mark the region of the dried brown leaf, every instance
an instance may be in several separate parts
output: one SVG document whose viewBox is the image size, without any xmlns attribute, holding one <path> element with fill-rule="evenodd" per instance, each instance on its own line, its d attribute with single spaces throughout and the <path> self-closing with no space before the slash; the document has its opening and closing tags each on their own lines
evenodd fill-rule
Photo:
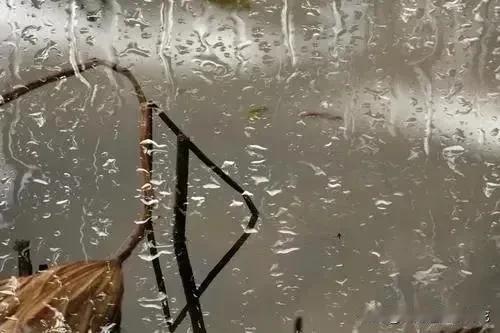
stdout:
<svg viewBox="0 0 500 333">
<path fill-rule="evenodd" d="M 114 261 L 94 261 L 90 262 L 77 262 L 55 267 L 41 273 L 19 278 L 14 277 L 0 281 L 0 333 L 20 333 L 29 332 L 58 333 L 83 333 L 104 331 L 111 332 L 119 328 L 121 302 L 123 294 L 123 279 L 120 265 Z"/>
</svg>

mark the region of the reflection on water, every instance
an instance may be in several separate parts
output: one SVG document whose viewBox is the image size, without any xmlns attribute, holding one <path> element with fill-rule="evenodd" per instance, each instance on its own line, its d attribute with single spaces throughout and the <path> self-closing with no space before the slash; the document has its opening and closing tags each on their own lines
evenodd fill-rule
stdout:
<svg viewBox="0 0 500 333">
<path fill-rule="evenodd" d="M 44 2 L 0 4 L 0 80 L 3 90 L 97 55 L 130 66 L 148 92 L 224 170 L 251 192 L 262 216 L 257 232 L 201 299 L 209 332 L 291 332 L 295 316 L 302 315 L 305 332 L 396 332 L 407 322 L 481 323 L 495 320 L 500 311 L 498 278 L 500 172 L 497 155 L 499 144 L 498 101 L 500 4 L 496 1 L 268 1 L 251 2 L 250 9 L 218 6 L 194 1 L 133 2 L 105 1 Z M 97 70 L 76 80 L 63 80 L 2 109 L 2 169 L 0 209 L 16 213 L 4 214 L 4 223 L 12 226 L 1 230 L 0 259 L 11 253 L 14 239 L 31 239 L 34 263 L 61 263 L 82 258 L 105 258 L 114 252 L 139 218 L 136 103 L 127 83 L 107 72 Z M 188 244 L 198 282 L 241 233 L 247 212 L 240 198 L 193 159 L 191 163 Z M 155 135 L 155 152 L 155 185 L 159 191 L 156 227 L 172 310 L 177 312 L 185 305 L 171 244 L 175 139 L 158 123 Z M 126 290 L 123 323 L 125 332 L 165 330 L 154 279 L 144 248 L 125 266 Z M 2 264 L 4 275 L 15 273 L 15 260 L 5 260 Z"/>
</svg>

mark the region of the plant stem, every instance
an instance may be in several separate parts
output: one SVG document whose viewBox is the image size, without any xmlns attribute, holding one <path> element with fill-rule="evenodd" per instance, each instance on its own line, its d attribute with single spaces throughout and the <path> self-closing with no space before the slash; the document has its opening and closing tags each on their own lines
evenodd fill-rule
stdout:
<svg viewBox="0 0 500 333">
<path fill-rule="evenodd" d="M 176 178 L 176 185 L 175 206 L 174 211 L 175 215 L 174 234 L 174 248 L 177 261 L 189 312 L 192 326 L 194 333 L 206 333 L 206 331 L 193 272 L 188 253 L 186 242 L 186 223 L 187 203 L 188 185 L 189 163 L 189 139 L 183 135 L 177 135 L 177 155 Z"/>
<path fill-rule="evenodd" d="M 150 141 L 140 147 L 140 163 L 143 170 L 143 185 L 149 185 L 144 187 L 143 186 L 145 202 L 149 202 L 154 196 L 154 190 L 149 186 L 152 173 L 152 165 L 153 161 L 152 156 L 152 124 L 153 104 L 149 103 L 141 86 L 130 70 L 115 63 L 99 59 L 93 59 L 78 65 L 75 68 L 62 70 L 46 77 L 18 87 L 7 93 L 0 95 L 0 107 L 15 100 L 20 97 L 32 91 L 65 78 L 73 77 L 78 73 L 82 73 L 88 70 L 101 66 L 107 67 L 124 76 L 130 81 L 135 91 L 135 94 L 140 106 L 140 112 L 141 116 L 140 125 L 140 142 L 146 140 Z M 143 240 L 145 233 L 147 236 L 150 253 L 153 257 L 157 255 L 157 251 L 152 222 L 152 215 L 153 205 L 144 203 L 143 212 L 143 220 L 146 223 L 138 224 L 128 238 L 125 246 L 120 249 L 116 257 L 116 261 L 121 264 L 128 258 L 137 246 Z M 152 262 L 159 291 L 166 295 L 166 289 L 159 259 L 155 258 Z M 167 320 L 170 319 L 170 313 L 166 299 L 162 303 L 163 311 Z"/>
</svg>

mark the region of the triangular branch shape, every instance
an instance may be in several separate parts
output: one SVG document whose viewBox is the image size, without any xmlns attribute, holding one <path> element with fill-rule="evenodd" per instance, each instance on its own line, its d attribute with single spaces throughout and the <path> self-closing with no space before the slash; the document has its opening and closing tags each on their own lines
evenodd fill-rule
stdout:
<svg viewBox="0 0 500 333">
<path fill-rule="evenodd" d="M 140 106 L 140 113 L 141 117 L 140 126 L 140 140 L 142 147 L 140 147 L 140 161 L 143 172 L 143 184 L 149 184 L 152 176 L 152 171 L 153 157 L 150 153 L 152 147 L 153 127 L 152 104 L 149 103 L 141 86 L 130 70 L 115 63 L 100 59 L 93 59 L 69 69 L 65 69 L 43 78 L 26 84 L 17 86 L 10 92 L 0 95 L 0 107 L 11 102 L 28 93 L 49 84 L 71 77 L 100 66 L 106 67 L 126 77 L 133 87 Z M 143 207 L 143 221 L 147 222 L 137 226 L 122 249 L 114 260 L 120 266 L 129 257 L 135 248 L 142 240 L 146 234 L 149 245 L 150 254 L 153 258 L 152 263 L 158 287 L 159 292 L 166 295 L 166 289 L 163 275 L 159 259 L 157 253 L 156 242 L 151 218 L 152 216 L 153 205 L 145 203 Z M 162 302 L 162 307 L 166 321 L 170 321 L 170 312 L 166 298 Z M 154 198 L 154 192 L 151 187 L 145 187 L 143 194 L 148 199 Z M 152 200 L 146 200 L 147 203 Z"/>
<path fill-rule="evenodd" d="M 203 320 L 200 316 L 201 310 L 198 299 L 222 270 L 229 262 L 243 245 L 250 236 L 250 233 L 244 232 L 234 244 L 211 270 L 197 289 L 195 286 L 185 243 L 184 226 L 181 226 L 183 230 L 179 233 L 174 233 L 174 243 L 180 271 L 182 277 L 182 270 L 185 269 L 188 275 L 190 271 L 191 276 L 183 277 L 183 283 L 185 283 L 184 288 L 188 304 L 182 309 L 170 328 L 173 333 L 189 311 L 193 327 L 194 332 L 205 332 L 204 327 Z M 181 169 L 183 173 L 187 172 L 188 166 L 188 152 L 191 151 L 207 166 L 232 188 L 236 191 L 241 194 L 251 213 L 250 219 L 247 225 L 247 229 L 253 229 L 257 222 L 259 213 L 250 196 L 245 190 L 202 152 L 176 125 L 168 116 L 165 112 L 160 112 L 159 116 L 178 138 L 177 176 L 176 201 L 176 224 L 179 222 L 177 218 L 185 219 L 180 223 L 185 223 L 186 203 L 185 193 L 179 195 L 187 184 L 187 176 L 184 174 L 179 175 Z M 178 252 L 182 256 L 177 256 Z"/>
</svg>

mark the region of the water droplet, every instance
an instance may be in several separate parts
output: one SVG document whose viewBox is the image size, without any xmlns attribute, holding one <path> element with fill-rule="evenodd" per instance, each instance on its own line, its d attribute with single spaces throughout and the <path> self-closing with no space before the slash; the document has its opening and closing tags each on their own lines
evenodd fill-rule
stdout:
<svg viewBox="0 0 500 333">
<path fill-rule="evenodd" d="M 240 201 L 232 200 L 231 204 L 228 206 L 233 207 L 239 207 L 243 205 L 244 203 Z"/>
<path fill-rule="evenodd" d="M 167 250 L 160 250 L 162 251 L 157 251 L 159 252 L 155 255 L 145 254 L 140 254 L 138 255 L 141 259 L 149 262 L 154 260 L 164 254 L 172 254 L 172 252 Z"/>
<path fill-rule="evenodd" d="M 299 250 L 301 249 L 297 247 L 293 247 L 291 248 L 275 250 L 274 253 L 277 254 L 288 254 Z"/>
<path fill-rule="evenodd" d="M 203 188 L 208 189 L 216 189 L 220 188 L 220 186 L 216 184 L 212 183 L 207 184 L 203 185 Z"/>
<path fill-rule="evenodd" d="M 379 199 L 381 200 L 376 200 L 375 205 L 378 209 L 382 210 L 386 210 L 392 203 L 391 201 L 385 200 Z"/>
<path fill-rule="evenodd" d="M 281 189 L 277 189 L 275 190 L 267 190 L 266 192 L 272 197 L 283 192 L 282 191 Z"/>
<path fill-rule="evenodd" d="M 259 176 L 254 176 L 250 177 L 254 180 L 255 185 L 262 184 L 260 183 L 265 183 L 269 182 L 269 179 L 267 177 Z"/>
<path fill-rule="evenodd" d="M 251 149 L 259 150 L 264 151 L 268 150 L 269 149 L 258 145 L 248 145 L 248 148 Z"/>
</svg>

